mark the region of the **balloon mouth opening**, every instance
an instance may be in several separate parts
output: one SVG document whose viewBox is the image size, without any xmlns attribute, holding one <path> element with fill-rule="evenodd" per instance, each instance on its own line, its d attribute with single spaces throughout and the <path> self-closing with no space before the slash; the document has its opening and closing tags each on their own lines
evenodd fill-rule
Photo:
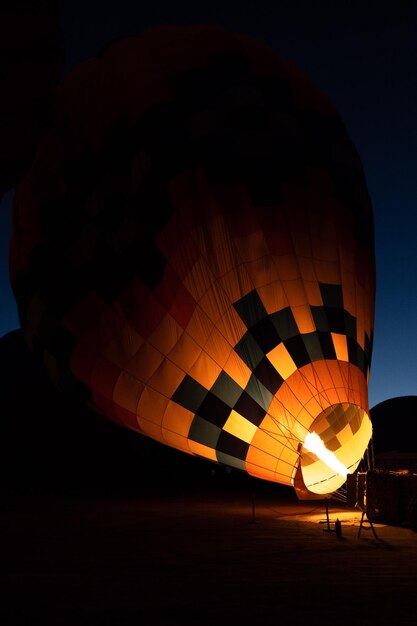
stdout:
<svg viewBox="0 0 417 626">
<path fill-rule="evenodd" d="M 334 492 L 344 484 L 348 474 L 355 471 L 365 452 L 372 434 L 372 426 L 367 412 L 362 408 L 354 404 L 342 403 L 330 407 L 325 410 L 315 419 L 305 437 L 300 454 L 300 468 L 304 484 L 307 490 L 315 494 L 328 494 Z"/>
</svg>

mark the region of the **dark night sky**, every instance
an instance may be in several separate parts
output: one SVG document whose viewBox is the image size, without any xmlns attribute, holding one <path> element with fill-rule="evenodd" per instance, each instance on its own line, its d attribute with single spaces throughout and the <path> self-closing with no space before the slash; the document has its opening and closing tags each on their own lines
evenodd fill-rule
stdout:
<svg viewBox="0 0 417 626">
<path fill-rule="evenodd" d="M 164 23 L 211 23 L 263 39 L 277 53 L 299 64 L 316 84 L 335 104 L 361 156 L 375 215 L 377 274 L 377 293 L 374 349 L 370 388 L 370 407 L 393 396 L 417 395 L 417 250 L 416 242 L 417 214 L 417 1 L 392 2 L 276 1 L 273 9 L 270 2 L 248 1 L 243 4 L 232 2 L 196 2 L 191 8 L 182 2 L 163 2 L 156 0 L 148 4 L 123 0 L 105 4 L 73 0 L 64 2 L 63 26 L 66 51 L 66 71 L 76 63 L 93 54 L 110 40 L 139 32 L 149 26 Z M 18 326 L 16 311 L 8 280 L 7 262 L 12 192 L 3 199 L 0 214 L 0 252 L 0 337 Z"/>
</svg>

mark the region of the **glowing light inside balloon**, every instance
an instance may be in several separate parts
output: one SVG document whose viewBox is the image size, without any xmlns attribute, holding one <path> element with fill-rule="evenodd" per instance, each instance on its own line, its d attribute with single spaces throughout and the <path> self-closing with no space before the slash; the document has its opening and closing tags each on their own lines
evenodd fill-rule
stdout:
<svg viewBox="0 0 417 626">
<path fill-rule="evenodd" d="M 342 476 L 346 478 L 349 471 L 337 458 L 334 453 L 327 449 L 321 438 L 315 432 L 309 432 L 306 437 L 303 446 L 309 451 L 313 453 L 329 467 Z"/>
</svg>

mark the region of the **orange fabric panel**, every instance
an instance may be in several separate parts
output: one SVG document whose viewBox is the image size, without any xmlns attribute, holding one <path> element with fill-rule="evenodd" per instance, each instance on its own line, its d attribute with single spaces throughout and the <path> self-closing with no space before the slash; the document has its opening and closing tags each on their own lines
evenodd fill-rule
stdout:
<svg viewBox="0 0 417 626">
<path fill-rule="evenodd" d="M 184 371 L 171 362 L 169 359 L 165 358 L 154 374 L 151 377 L 148 382 L 149 386 L 153 389 L 158 391 L 169 398 L 170 398 L 182 381 L 185 375 Z"/>
<path fill-rule="evenodd" d="M 139 401 L 137 411 L 139 422 L 142 427 L 142 417 L 156 424 L 161 425 L 163 420 L 164 414 L 169 401 L 170 400 L 160 393 L 146 386 L 145 387 Z M 143 428 L 145 430 L 144 425 Z"/>
<path fill-rule="evenodd" d="M 229 357 L 223 368 L 226 373 L 243 389 L 245 388 L 247 384 L 252 373 L 248 367 L 242 360 L 235 352 L 231 352 Z"/>
<path fill-rule="evenodd" d="M 291 309 L 300 333 L 305 334 L 312 332 L 316 330 L 310 307 L 307 304 L 302 306 L 295 306 L 291 307 Z"/>
<path fill-rule="evenodd" d="M 196 362 L 191 369 L 189 373 L 191 377 L 198 381 L 203 386 L 207 389 L 210 389 L 220 374 L 221 373 L 221 369 L 210 356 L 203 351 L 198 358 Z"/>
<path fill-rule="evenodd" d="M 258 287 L 257 291 L 262 302 L 266 310 L 270 314 L 279 311 L 289 306 L 288 300 L 284 290 L 280 282 L 275 282 L 271 284 L 263 287 Z"/>
<path fill-rule="evenodd" d="M 237 265 L 234 269 L 221 277 L 219 281 L 230 301 L 230 302 L 234 302 L 238 300 L 248 293 L 253 290 L 253 282 L 245 266 L 243 265 Z"/>
<path fill-rule="evenodd" d="M 269 254 L 269 252 L 262 229 L 245 237 L 241 237 L 234 239 L 234 243 L 239 257 L 243 262 L 250 262 L 261 258 Z"/>
<path fill-rule="evenodd" d="M 299 256 L 297 259 L 301 277 L 305 281 L 309 281 L 317 283 L 317 279 L 314 265 L 313 261 L 311 257 L 307 257 Z"/>
<path fill-rule="evenodd" d="M 204 258 L 200 258 L 193 266 L 192 268 L 183 280 L 185 286 L 197 302 L 210 290 L 213 289 L 213 286 L 215 278 L 207 262 Z"/>
<path fill-rule="evenodd" d="M 329 261 L 325 261 L 314 259 L 314 265 L 317 278 L 319 282 L 331 284 L 341 284 L 341 278 L 338 263 L 333 262 Z"/>
<path fill-rule="evenodd" d="M 202 348 L 191 338 L 187 332 L 183 332 L 176 344 L 169 353 L 169 359 L 185 372 L 189 371 L 196 361 L 201 352 Z"/>
<path fill-rule="evenodd" d="M 112 398 L 113 394 L 113 389 L 120 374 L 120 368 L 112 363 L 108 360 L 101 357 L 97 359 L 97 360 L 92 371 L 91 378 L 91 387 L 100 393 L 103 397 Z"/>
<path fill-rule="evenodd" d="M 177 404 L 171 400 L 169 400 L 164 413 L 162 424 L 163 428 L 164 428 L 183 437 L 188 437 L 189 431 L 194 417 L 194 413 Z"/>
<path fill-rule="evenodd" d="M 246 327 L 237 312 L 233 307 L 229 307 L 222 317 L 217 321 L 216 326 L 225 339 L 231 346 L 235 346 L 246 332 Z"/>
<path fill-rule="evenodd" d="M 282 284 L 285 292 L 289 303 L 291 307 L 295 307 L 307 304 L 307 297 L 303 281 L 300 279 L 295 279 L 297 280 L 283 281 Z"/>
<path fill-rule="evenodd" d="M 276 284 L 279 279 L 277 269 L 270 256 L 264 256 L 256 260 L 245 264 L 246 269 L 252 281 L 254 287 L 258 289 L 263 286 L 268 285 L 272 283 Z"/>
<path fill-rule="evenodd" d="M 200 300 L 199 305 L 213 322 L 215 323 L 221 318 L 231 305 L 231 303 L 226 293 L 219 284 L 215 284 Z"/>
<path fill-rule="evenodd" d="M 184 331 L 175 319 L 170 314 L 166 314 L 158 326 L 148 338 L 149 343 L 159 351 L 165 354 L 167 354 L 177 343 Z"/>
<path fill-rule="evenodd" d="M 212 332 L 208 338 L 206 343 L 204 347 L 204 351 L 222 368 L 223 368 L 228 359 L 230 354 L 232 350 L 232 347 L 226 340 L 216 327 L 214 327 Z"/>
<path fill-rule="evenodd" d="M 304 288 L 306 295 L 308 304 L 311 306 L 323 306 L 323 302 L 318 282 L 316 281 L 308 281 L 304 280 Z"/>
<path fill-rule="evenodd" d="M 126 323 L 120 330 L 119 334 L 113 339 L 110 342 L 103 352 L 103 356 L 107 358 L 122 369 L 130 359 L 136 354 L 143 343 L 144 339 Z"/>
<path fill-rule="evenodd" d="M 135 377 L 125 371 L 122 371 L 113 389 L 113 402 L 118 405 L 130 411 L 136 415 L 139 400 L 144 388 L 144 384 Z"/>
<path fill-rule="evenodd" d="M 280 280 L 285 281 L 292 281 L 298 279 L 300 276 L 300 272 L 296 256 L 292 254 L 277 256 L 272 257 L 276 266 Z"/>
<path fill-rule="evenodd" d="M 213 322 L 208 316 L 201 308 L 200 306 L 197 306 L 187 326 L 186 331 L 191 338 L 200 346 L 203 347 L 214 326 Z"/>
<path fill-rule="evenodd" d="M 127 371 L 141 380 L 145 382 L 153 375 L 164 359 L 164 355 L 153 347 L 148 342 L 144 342 L 137 353 L 133 356 L 125 366 L 126 371 Z"/>
<path fill-rule="evenodd" d="M 163 442 L 170 446 L 187 453 L 192 454 L 189 447 L 187 438 L 172 432 L 163 427 L 162 428 L 162 432 Z"/>
</svg>

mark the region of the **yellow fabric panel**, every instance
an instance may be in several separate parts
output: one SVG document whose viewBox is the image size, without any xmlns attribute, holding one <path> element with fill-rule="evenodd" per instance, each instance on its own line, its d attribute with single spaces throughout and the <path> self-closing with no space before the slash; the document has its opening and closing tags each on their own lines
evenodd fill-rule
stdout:
<svg viewBox="0 0 417 626">
<path fill-rule="evenodd" d="M 162 427 L 162 435 L 164 443 L 177 449 L 190 454 L 190 450 L 187 438 L 183 436 L 174 433 Z"/>
<path fill-rule="evenodd" d="M 199 300 L 199 305 L 213 322 L 216 323 L 218 319 L 222 317 L 231 304 L 227 295 L 219 283 L 217 283 Z"/>
<path fill-rule="evenodd" d="M 276 283 L 279 279 L 275 264 L 273 262 L 270 256 L 265 256 L 245 264 L 248 273 L 251 278 L 254 287 L 258 289 L 264 285 L 268 285 L 272 283 Z"/>
<path fill-rule="evenodd" d="M 246 442 L 250 444 L 258 427 L 252 423 L 248 420 L 235 411 L 233 409 L 223 428 L 227 432 Z"/>
<path fill-rule="evenodd" d="M 339 253 L 340 263 L 343 269 L 353 274 L 354 276 L 355 270 L 355 257 L 354 253 L 346 248 L 341 244 L 339 244 Z"/>
<path fill-rule="evenodd" d="M 148 338 L 149 343 L 153 345 L 158 350 L 164 354 L 166 354 L 172 349 L 179 339 L 184 331 L 181 327 L 170 314 L 166 314 L 158 326 Z"/>
<path fill-rule="evenodd" d="M 188 442 L 189 448 L 192 453 L 199 456 L 209 459 L 213 461 L 217 461 L 216 451 L 215 450 L 204 445 L 196 442 L 189 439 Z"/>
<path fill-rule="evenodd" d="M 190 376 L 199 382 L 205 389 L 210 389 L 220 374 L 222 369 L 216 364 L 212 358 L 203 351 L 198 358 L 196 362 L 189 372 Z"/>
<path fill-rule="evenodd" d="M 269 360 L 284 380 L 290 377 L 291 375 L 297 368 L 294 362 L 284 344 L 282 342 L 266 355 Z"/>
<path fill-rule="evenodd" d="M 228 359 L 223 368 L 226 373 L 243 389 L 245 388 L 252 373 L 248 367 L 236 353 L 232 351 Z"/>
<path fill-rule="evenodd" d="M 229 357 L 232 347 L 226 340 L 217 328 L 215 327 L 212 332 L 207 341 L 204 347 L 204 350 L 222 369 Z"/>
<path fill-rule="evenodd" d="M 214 326 L 213 322 L 201 308 L 200 306 L 197 306 L 194 311 L 192 316 L 187 326 L 186 331 L 190 336 L 199 346 L 203 347 Z"/>
<path fill-rule="evenodd" d="M 287 281 L 283 281 L 282 284 L 289 303 L 291 307 L 295 307 L 307 304 L 307 297 L 303 282 L 300 278 L 295 280 Z"/>
<path fill-rule="evenodd" d="M 158 424 L 162 424 L 164 414 L 169 401 L 165 396 L 156 391 L 147 387 L 145 387 L 138 403 L 137 412 L 140 424 L 142 425 L 141 417 Z"/>
<path fill-rule="evenodd" d="M 248 293 L 253 290 L 253 282 L 244 265 L 238 265 L 237 267 L 220 278 L 219 281 L 230 301 L 234 302 L 238 300 Z"/>
<path fill-rule="evenodd" d="M 238 252 L 238 256 L 245 262 L 253 261 L 267 255 L 269 256 L 269 250 L 265 241 L 264 235 L 262 229 L 245 237 L 241 237 L 234 239 L 235 246 Z"/>
<path fill-rule="evenodd" d="M 216 326 L 225 339 L 231 346 L 235 346 L 243 336 L 247 329 L 240 317 L 234 308 L 230 306 L 221 318 L 216 322 Z"/>
<path fill-rule="evenodd" d="M 308 304 L 311 306 L 323 306 L 322 298 L 319 286 L 317 280 L 312 281 L 308 281 L 304 280 L 304 288 L 306 295 Z"/>
<path fill-rule="evenodd" d="M 159 366 L 164 358 L 163 354 L 157 350 L 147 342 L 144 342 L 138 351 L 128 362 L 125 366 L 125 368 L 128 372 L 145 382 L 149 379 Z"/>
<path fill-rule="evenodd" d="M 257 291 L 260 298 L 268 314 L 271 314 L 289 306 L 288 300 L 282 286 L 281 282 L 275 282 L 271 284 L 263 287 L 258 287 Z"/>
<path fill-rule="evenodd" d="M 127 324 L 120 329 L 120 332 L 117 337 L 109 343 L 103 352 L 103 356 L 121 368 L 124 368 L 126 364 L 138 351 L 141 346 L 144 342 L 144 339 Z"/>
<path fill-rule="evenodd" d="M 341 278 L 339 268 L 339 264 L 335 262 L 318 260 L 319 259 L 314 259 L 314 265 L 316 273 L 317 280 L 322 283 L 335 284 L 341 284 Z"/>
<path fill-rule="evenodd" d="M 296 255 L 288 255 L 274 256 L 273 259 L 277 269 L 280 279 L 284 281 L 291 281 L 296 279 L 300 277 L 300 273 Z"/>
<path fill-rule="evenodd" d="M 194 417 L 194 413 L 177 404 L 170 399 L 165 410 L 162 423 L 163 427 L 184 437 L 188 437 L 189 431 Z"/>
<path fill-rule="evenodd" d="M 208 290 L 212 289 L 215 278 L 207 262 L 204 258 L 200 258 L 194 265 L 192 269 L 184 279 L 183 282 L 188 291 L 194 298 L 197 302 Z"/>
<path fill-rule="evenodd" d="M 298 328 L 301 334 L 304 334 L 312 332 L 316 330 L 310 307 L 307 305 L 300 306 L 291 307 L 292 312 L 296 322 Z"/>
<path fill-rule="evenodd" d="M 187 332 L 184 332 L 179 339 L 177 343 L 170 352 L 168 356 L 170 360 L 181 368 L 184 372 L 188 372 L 192 366 L 193 366 L 201 352 L 202 348 L 189 336 Z"/>
<path fill-rule="evenodd" d="M 148 381 L 148 385 L 155 390 L 170 398 L 178 387 L 185 376 L 185 372 L 174 364 L 169 359 L 164 359 L 160 366 Z"/>
<path fill-rule="evenodd" d="M 347 340 L 346 336 L 338 333 L 331 332 L 331 335 L 336 354 L 337 359 L 341 361 L 349 361 L 348 351 Z"/>
<path fill-rule="evenodd" d="M 144 389 L 145 385 L 136 378 L 126 371 L 122 371 L 113 389 L 113 399 L 114 403 L 132 412 L 132 413 L 137 414 L 137 409 L 140 397 Z"/>
</svg>

